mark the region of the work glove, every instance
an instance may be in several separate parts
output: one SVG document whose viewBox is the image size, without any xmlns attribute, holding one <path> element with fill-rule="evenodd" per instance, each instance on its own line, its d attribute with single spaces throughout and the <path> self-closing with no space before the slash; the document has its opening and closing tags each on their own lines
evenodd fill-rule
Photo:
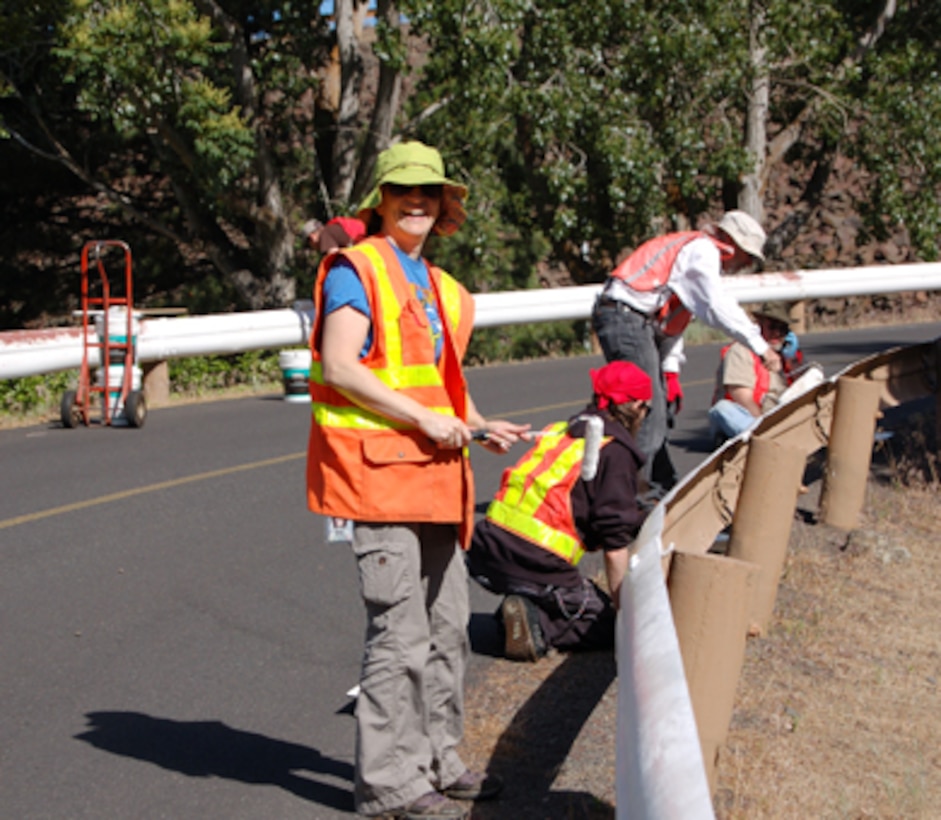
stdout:
<svg viewBox="0 0 941 820">
<path fill-rule="evenodd" d="M 682 408 L 683 398 L 684 396 L 678 373 L 674 372 L 665 372 L 666 388 L 666 396 L 668 409 L 674 414 L 679 413 Z"/>
<path fill-rule="evenodd" d="M 780 355 L 786 359 L 795 359 L 800 348 L 798 337 L 793 331 L 789 331 L 784 338 L 780 351 Z"/>
</svg>

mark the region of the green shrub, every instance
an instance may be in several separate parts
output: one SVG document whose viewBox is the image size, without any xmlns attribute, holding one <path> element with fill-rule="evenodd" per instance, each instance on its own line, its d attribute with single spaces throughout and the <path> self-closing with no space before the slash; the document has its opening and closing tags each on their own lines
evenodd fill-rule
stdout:
<svg viewBox="0 0 941 820">
<path fill-rule="evenodd" d="M 278 351 L 259 350 L 223 356 L 195 356 L 169 360 L 168 365 L 171 388 L 171 394 L 188 396 L 205 394 L 235 387 L 243 387 L 254 390 L 273 388 L 280 383 L 282 376 L 278 361 Z M 79 378 L 78 369 L 49 374 L 23 377 L 18 379 L 0 380 L 0 417 L 26 419 L 58 415 L 62 397 L 67 390 L 76 388 Z"/>
<path fill-rule="evenodd" d="M 72 370 L 42 375 L 27 376 L 17 379 L 0 380 L 0 414 L 10 416 L 21 416 L 40 415 L 57 411 L 65 391 L 75 386 L 78 379 L 78 370 Z"/>
<path fill-rule="evenodd" d="M 237 354 L 187 357 L 169 360 L 168 365 L 171 393 L 183 395 L 202 395 L 211 391 L 241 386 L 259 388 L 276 385 L 281 379 L 281 372 L 278 362 L 278 351 L 256 350 Z"/>
<path fill-rule="evenodd" d="M 590 332 L 587 320 L 578 320 L 524 325 L 505 326 L 480 329 L 473 334 L 465 361 L 471 365 L 549 357 L 580 355 L 590 350 Z"/>
</svg>

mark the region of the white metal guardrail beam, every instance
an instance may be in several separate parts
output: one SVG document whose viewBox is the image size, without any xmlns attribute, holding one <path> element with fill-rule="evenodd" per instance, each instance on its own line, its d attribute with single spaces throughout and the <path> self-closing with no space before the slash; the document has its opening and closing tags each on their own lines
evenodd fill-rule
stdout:
<svg viewBox="0 0 941 820">
<path fill-rule="evenodd" d="M 845 376 L 862 377 L 881 384 L 880 405 L 885 408 L 938 393 L 941 368 L 941 338 L 930 342 L 891 350 L 862 359 L 790 401 L 766 413 L 753 428 L 728 441 L 677 484 L 649 515 L 634 546 L 630 569 L 622 586 L 618 625 L 618 656 L 617 820 L 709 818 L 714 816 L 708 788 L 704 791 L 705 770 L 673 621 L 669 610 L 666 583 L 671 551 L 705 553 L 734 515 L 751 438 L 758 435 L 800 449 L 808 456 L 827 445 L 838 379 Z"/>
<path fill-rule="evenodd" d="M 143 363 L 184 356 L 222 354 L 306 344 L 313 314 L 311 302 L 301 302 L 289 309 L 168 318 L 141 318 L 137 360 Z M 797 301 L 807 299 L 941 289 L 941 263 L 933 263 L 731 276 L 725 278 L 726 287 L 740 303 L 753 303 L 768 300 Z M 475 328 L 588 318 L 600 285 L 479 294 L 474 295 L 477 308 Z M 39 331 L 9 331 L 0 333 L 0 379 L 8 379 L 80 367 L 83 346 L 80 328 Z M 97 349 L 90 348 L 91 366 L 96 366 Z"/>
</svg>

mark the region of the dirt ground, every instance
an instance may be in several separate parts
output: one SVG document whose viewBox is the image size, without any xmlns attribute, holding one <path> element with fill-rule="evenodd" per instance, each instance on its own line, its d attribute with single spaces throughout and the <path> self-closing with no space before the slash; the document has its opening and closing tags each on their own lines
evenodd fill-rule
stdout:
<svg viewBox="0 0 941 820">
<path fill-rule="evenodd" d="M 815 522 L 820 483 L 813 480 L 799 503 L 773 617 L 766 636 L 749 639 L 730 729 L 717 764 L 714 809 L 719 820 L 766 818 L 936 818 L 941 804 L 941 706 L 938 689 L 941 676 L 941 552 L 936 548 L 941 527 L 939 471 L 933 410 L 907 418 L 894 437 L 877 448 L 859 528 L 849 533 Z M 501 772 L 507 781 L 505 797 L 492 804 L 481 803 L 472 811 L 475 820 L 568 820 L 614 818 L 617 679 L 611 653 L 573 655 L 557 655 L 530 665 L 501 660 L 469 691 L 466 755 L 475 765 Z"/>
</svg>

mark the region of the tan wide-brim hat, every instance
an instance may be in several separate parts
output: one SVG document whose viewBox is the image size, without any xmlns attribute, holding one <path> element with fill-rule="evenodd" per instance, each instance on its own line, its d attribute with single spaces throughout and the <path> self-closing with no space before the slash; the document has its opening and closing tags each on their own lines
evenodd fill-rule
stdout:
<svg viewBox="0 0 941 820">
<path fill-rule="evenodd" d="M 757 220 L 747 213 L 740 210 L 732 210 L 725 213 L 717 225 L 734 243 L 751 256 L 761 261 L 766 260 L 762 249 L 767 240 L 767 235 Z"/>
<path fill-rule="evenodd" d="M 752 315 L 757 319 L 759 317 L 765 317 L 790 327 L 792 321 L 789 312 L 787 304 L 783 302 L 764 302 L 756 309 L 752 311 Z"/>
<path fill-rule="evenodd" d="M 368 225 L 375 209 L 380 204 L 382 197 L 381 186 L 389 183 L 412 186 L 416 185 L 439 184 L 443 186 L 440 215 L 434 226 L 434 232 L 448 237 L 456 232 L 466 219 L 463 201 L 469 193 L 466 186 L 445 176 L 443 159 L 437 150 L 418 141 L 406 141 L 392 146 L 379 154 L 377 160 L 374 187 L 359 206 L 358 217 Z"/>
</svg>

